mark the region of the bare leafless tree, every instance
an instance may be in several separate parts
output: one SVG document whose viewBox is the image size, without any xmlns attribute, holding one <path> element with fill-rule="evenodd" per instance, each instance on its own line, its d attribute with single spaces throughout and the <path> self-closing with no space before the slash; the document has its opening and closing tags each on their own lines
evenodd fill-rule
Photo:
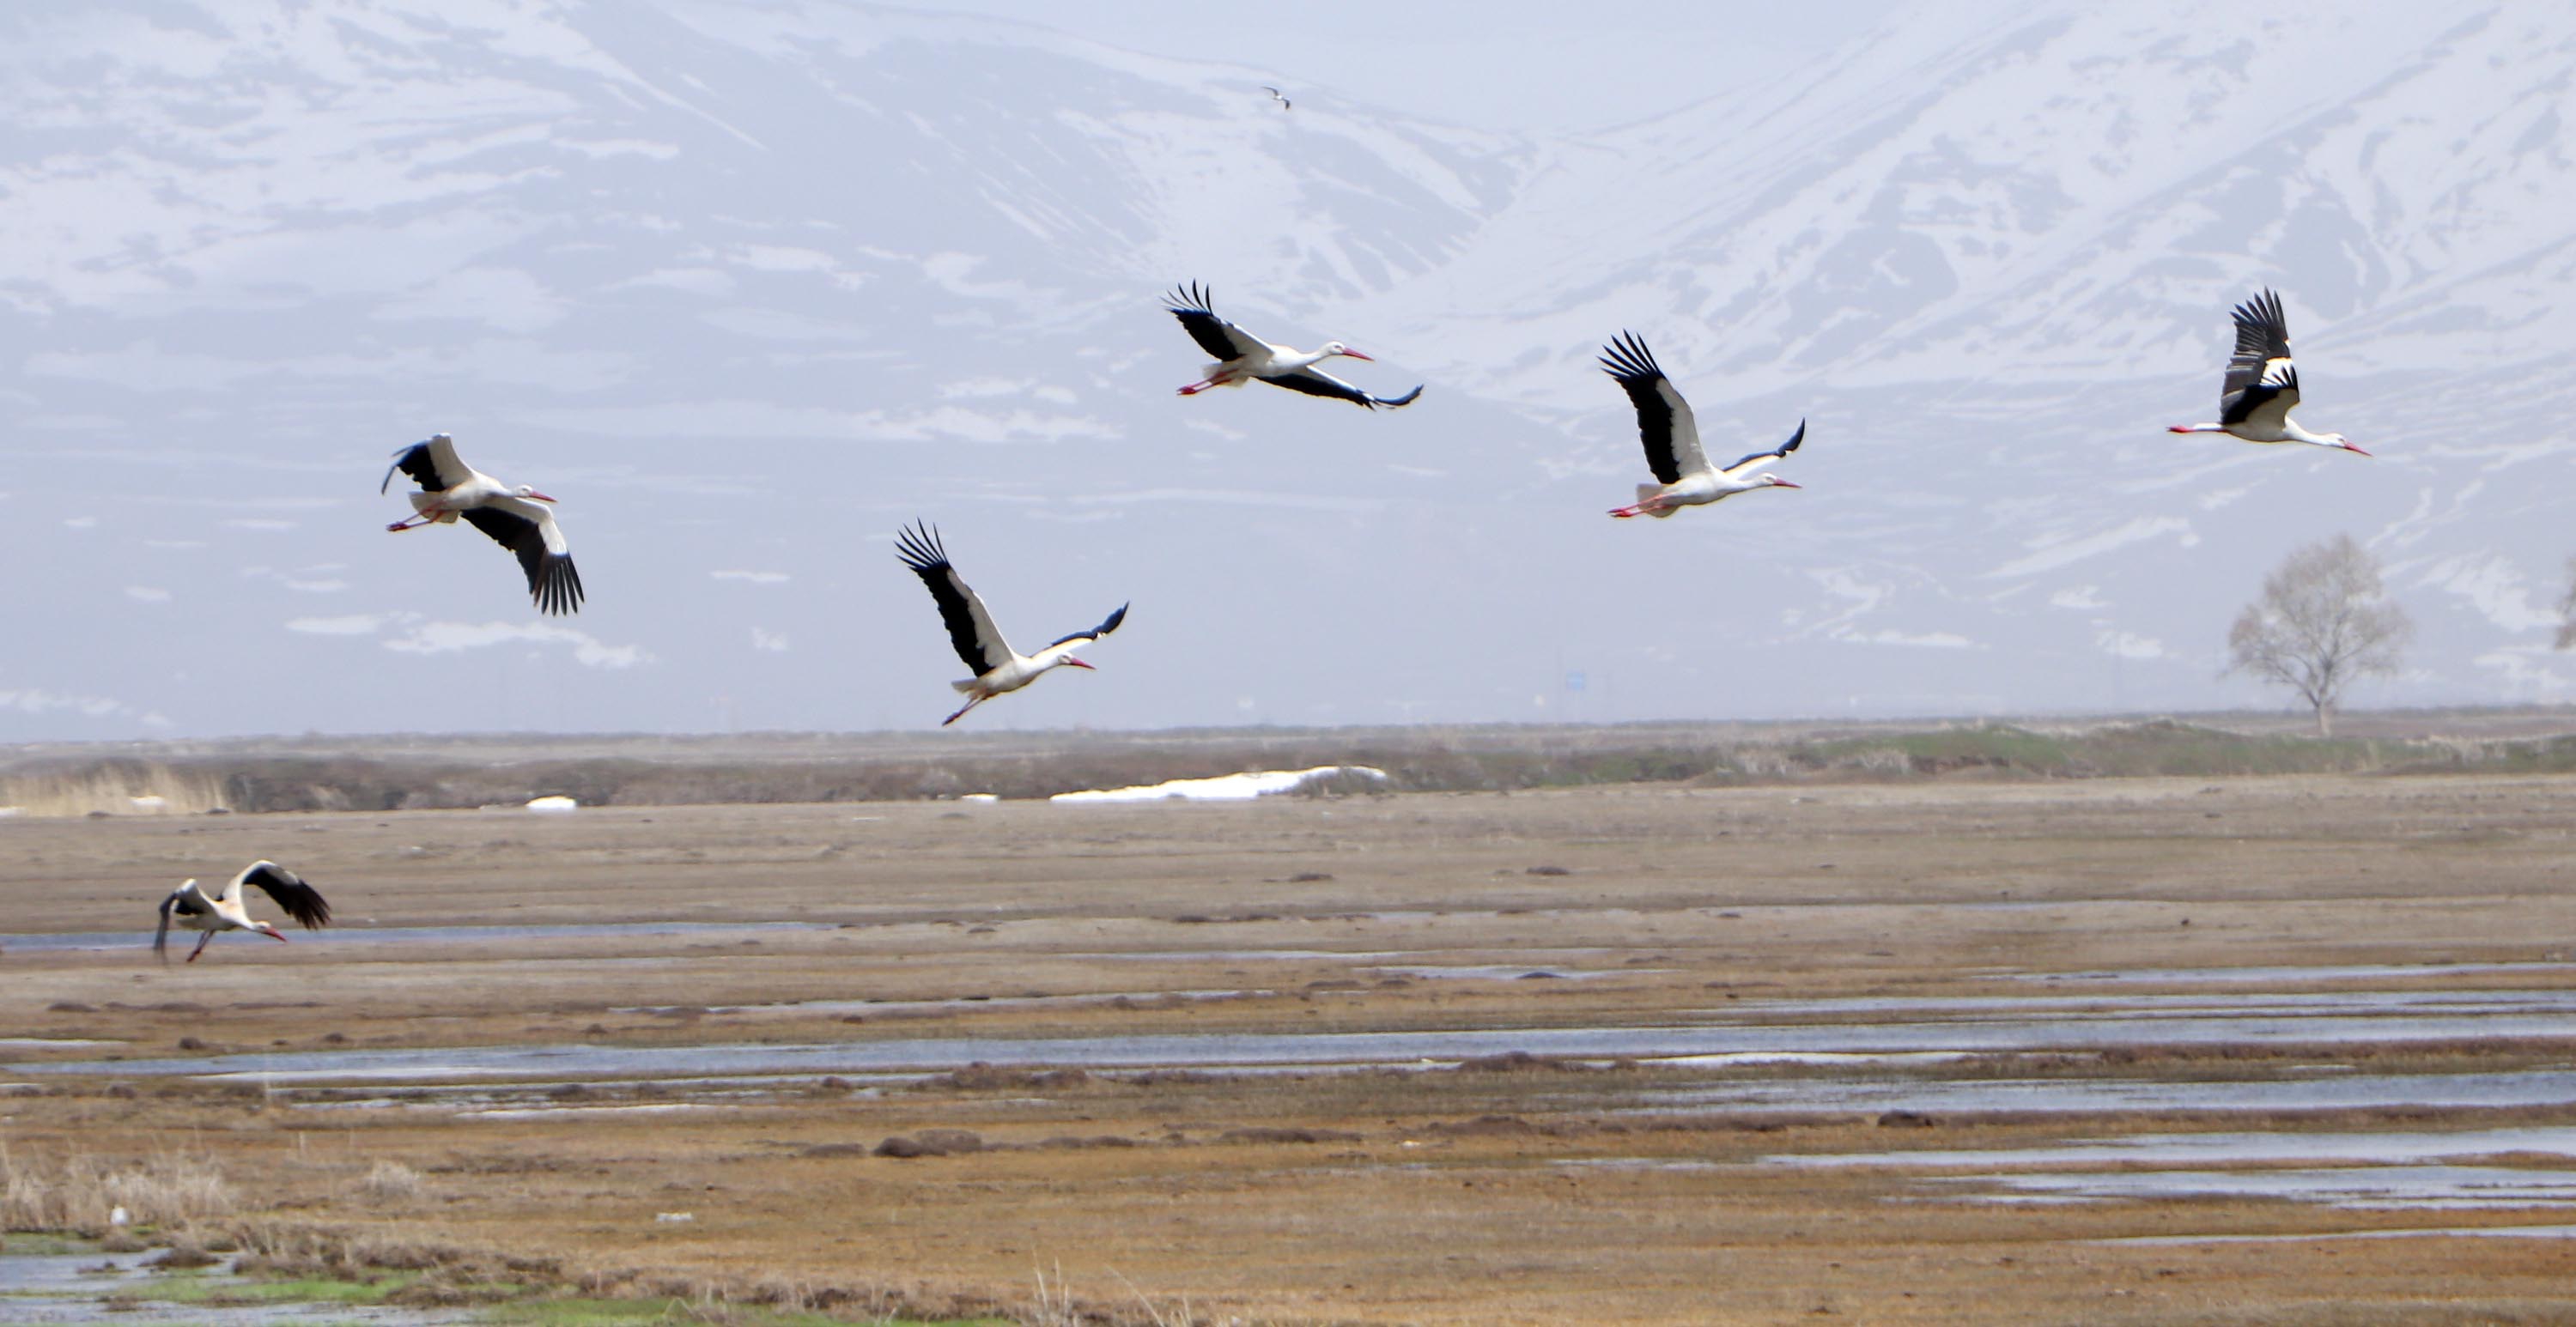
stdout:
<svg viewBox="0 0 2576 1327">
<path fill-rule="evenodd" d="M 2230 672 L 2241 672 L 2292 688 L 2314 708 L 2319 736 L 2329 736 L 2335 706 L 2346 685 L 2356 677 L 2396 672 L 2413 631 L 2410 619 L 2384 592 L 2377 560 L 2346 534 L 2296 550 L 2267 577 L 2261 596 L 2236 619 L 2229 634 Z"/>
</svg>

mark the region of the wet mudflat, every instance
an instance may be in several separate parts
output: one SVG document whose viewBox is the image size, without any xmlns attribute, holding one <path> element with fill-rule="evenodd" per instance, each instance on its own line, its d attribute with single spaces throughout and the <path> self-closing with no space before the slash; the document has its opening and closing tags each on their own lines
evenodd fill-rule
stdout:
<svg viewBox="0 0 2576 1327">
<path fill-rule="evenodd" d="M 145 1153 L 180 1135 L 222 1157 L 249 1214 L 545 1251 L 611 1275 L 644 1265 L 1009 1300 L 1042 1266 L 1106 1308 L 1178 1304 L 1259 1321 L 1811 1321 L 1820 1311 L 1890 1322 L 2340 1320 L 2363 1304 L 2463 1322 L 2560 1306 L 2576 1256 L 2576 915 L 2565 864 L 2576 789 L 2552 780 L 2460 776 L 1724 790 L 1663 788 L 1138 806 L 926 805 L 323 815 L 0 824 L 0 908 L 57 929 L 0 940 L 0 1106 L 13 1146 Z M 181 875 L 222 876 L 258 855 L 286 861 L 326 890 L 349 925 L 276 943 L 223 936 L 195 966 L 150 961 L 151 903 Z M 418 1172 L 417 1190 L 389 1195 L 360 1181 L 382 1159 Z"/>
</svg>

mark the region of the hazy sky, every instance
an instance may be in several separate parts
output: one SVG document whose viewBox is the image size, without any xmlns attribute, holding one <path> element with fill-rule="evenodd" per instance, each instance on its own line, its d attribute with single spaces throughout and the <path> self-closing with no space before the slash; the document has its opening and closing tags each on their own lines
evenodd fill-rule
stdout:
<svg viewBox="0 0 2576 1327">
<path fill-rule="evenodd" d="M 1050 27 L 1148 53 L 1274 68 L 1304 86 L 1284 90 L 1310 99 L 1341 93 L 1399 111 L 1476 127 L 1569 132 L 1603 128 L 1663 113 L 1831 51 L 1899 7 L 1895 0 L 1824 0 L 1796 5 L 1646 0 L 1603 5 L 1544 0 L 1414 4 L 1367 0 L 1306 0 L 1244 18 L 1239 7 L 1184 0 L 1069 6 L 1050 0 L 957 0 L 923 10 L 980 13 Z"/>
</svg>

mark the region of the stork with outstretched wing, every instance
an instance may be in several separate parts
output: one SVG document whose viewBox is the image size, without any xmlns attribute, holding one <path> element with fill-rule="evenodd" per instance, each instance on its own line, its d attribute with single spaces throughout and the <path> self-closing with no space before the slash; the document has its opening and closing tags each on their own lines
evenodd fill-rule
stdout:
<svg viewBox="0 0 2576 1327">
<path fill-rule="evenodd" d="M 1630 518 L 1643 514 L 1666 519 L 1683 507 L 1713 503 L 1736 494 L 1764 488 L 1797 488 L 1801 486 L 1757 468 L 1765 462 L 1785 459 L 1803 443 L 1805 421 L 1785 444 L 1749 454 L 1723 469 L 1711 466 L 1703 451 L 1691 408 L 1661 369 L 1642 340 L 1633 333 L 1624 333 L 1606 347 L 1600 363 L 1632 400 L 1648 465 L 1657 483 L 1637 484 L 1635 505 L 1611 510 L 1613 517 Z"/>
<path fill-rule="evenodd" d="M 1024 687 L 1057 667 L 1094 668 L 1072 651 L 1118 629 L 1127 613 L 1124 604 L 1097 626 L 1063 636 L 1031 655 L 1020 655 L 1007 643 L 979 597 L 960 577 L 947 555 L 936 530 L 918 523 L 896 535 L 898 558 L 920 577 L 935 601 L 954 648 L 974 676 L 951 684 L 970 699 L 941 723 L 952 724 L 983 701 Z"/>
<path fill-rule="evenodd" d="M 1329 358 L 1342 357 L 1374 362 L 1372 358 L 1335 339 L 1312 353 L 1266 342 L 1211 311 L 1209 294 L 1194 283 L 1166 296 L 1166 306 L 1198 345 L 1219 361 L 1204 367 L 1202 379 L 1178 389 L 1178 395 L 1192 395 L 1217 387 L 1237 387 L 1254 380 L 1312 395 L 1349 401 L 1370 409 L 1406 406 L 1421 395 L 1421 384 L 1397 397 L 1378 397 L 1314 367 Z"/>
<path fill-rule="evenodd" d="M 2338 433 L 2313 433 L 2290 419 L 2289 412 L 2301 402 L 2299 377 L 2291 355 L 2284 311 L 2278 293 L 2270 288 L 2231 311 L 2237 339 L 2223 379 L 2220 418 L 2214 421 L 2168 427 L 2172 433 L 2222 433 L 2255 443 L 2303 443 L 2370 455 Z"/>
<path fill-rule="evenodd" d="M 584 592 L 566 540 L 549 506 L 557 500 L 526 485 L 508 486 L 460 461 L 451 436 L 441 433 L 398 451 L 379 489 L 384 493 L 397 471 L 417 481 L 421 491 L 407 494 L 415 514 L 386 528 L 398 532 L 433 523 L 453 523 L 461 517 L 516 555 L 523 569 L 533 601 L 546 614 L 567 614 L 578 611 Z"/>
</svg>

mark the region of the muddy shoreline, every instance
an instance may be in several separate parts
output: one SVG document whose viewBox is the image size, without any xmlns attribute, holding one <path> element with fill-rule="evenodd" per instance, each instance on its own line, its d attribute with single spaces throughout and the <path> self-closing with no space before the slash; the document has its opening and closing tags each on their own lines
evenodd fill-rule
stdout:
<svg viewBox="0 0 2576 1327">
<path fill-rule="evenodd" d="M 2561 1311 L 2576 1215 L 2576 903 L 2565 896 L 2576 779 L 2468 774 L 1758 788 L 1631 787 L 1113 807 L 923 804 L 368 813 L 0 823 L 0 908 L 55 929 L 0 941 L 1 1080 L 11 1148 L 141 1155 L 182 1135 L 219 1157 L 251 1216 L 427 1233 L 604 1267 L 705 1268 L 1009 1300 L 1045 1265 L 1090 1297 L 1283 1322 L 1779 1322 L 1830 1311 L 1884 1322 L 2346 1320 L 2364 1308 L 2433 1322 Z M 288 862 L 327 891 L 347 925 L 277 945 L 224 936 L 196 966 L 159 967 L 144 948 L 157 892 L 261 856 Z M 420 1173 L 416 1195 L 367 1194 L 357 1180 L 383 1158 Z M 890 1156 L 883 1145 L 943 1131 L 975 1140 Z"/>
</svg>

